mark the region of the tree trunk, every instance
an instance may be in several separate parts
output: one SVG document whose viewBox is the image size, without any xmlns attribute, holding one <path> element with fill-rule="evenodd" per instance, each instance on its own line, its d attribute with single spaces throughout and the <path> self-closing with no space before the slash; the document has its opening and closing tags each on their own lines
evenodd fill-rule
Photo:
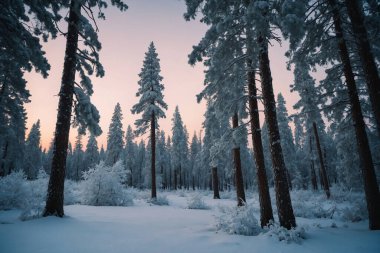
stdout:
<svg viewBox="0 0 380 253">
<path fill-rule="evenodd" d="M 263 150 L 261 132 L 259 115 L 257 97 L 257 90 L 255 80 L 255 73 L 253 68 L 252 70 L 252 60 L 248 60 L 247 63 L 249 69 L 248 72 L 248 84 L 249 106 L 249 110 L 251 125 L 250 123 L 251 128 L 253 148 L 256 168 L 256 172 L 258 184 L 258 188 L 260 207 L 260 217 L 261 227 L 267 226 L 272 219 L 273 221 L 273 213 L 270 196 L 265 166 L 265 162 Z"/>
<path fill-rule="evenodd" d="M 322 180 L 324 190 L 326 194 L 327 198 L 330 198 L 330 190 L 329 188 L 327 175 L 326 171 L 325 164 L 324 160 L 320 143 L 320 141 L 316 124 L 317 123 L 313 122 L 313 127 L 314 135 L 316 140 L 316 144 L 319 158 L 321 171 L 321 182 Z"/>
<path fill-rule="evenodd" d="M 59 95 L 59 100 L 57 120 L 55 131 L 52 165 L 48 189 L 46 204 L 43 214 L 43 216 L 48 216 L 53 215 L 61 217 L 64 216 L 63 204 L 64 198 L 64 185 L 67 153 L 72 109 L 73 104 L 74 86 L 77 60 L 76 57 L 76 53 L 78 45 L 78 28 L 80 21 L 80 14 L 81 8 L 80 1 L 72 0 L 70 6 L 70 12 L 68 22 L 68 29 L 64 65 L 61 88 Z"/>
<path fill-rule="evenodd" d="M 213 167 L 212 170 L 212 182 L 214 197 L 212 198 L 216 199 L 220 199 L 219 190 L 219 183 L 218 178 L 217 167 Z"/>
<path fill-rule="evenodd" d="M 274 180 L 276 195 L 276 201 L 280 225 L 288 229 L 296 226 L 296 223 L 293 211 L 286 174 L 286 169 L 282 151 L 276 113 L 276 107 L 275 98 L 273 92 L 272 80 L 268 52 L 268 42 L 260 35 L 258 36 L 259 52 L 259 65 L 261 80 L 262 92 L 264 103 L 264 112 L 267 124 L 268 124 L 268 131 L 270 143 L 270 148 L 272 161 Z"/>
<path fill-rule="evenodd" d="M 175 169 L 174 172 L 173 177 L 174 175 L 174 189 L 177 190 L 177 169 Z"/>
<path fill-rule="evenodd" d="M 155 129 L 156 131 L 155 117 L 154 113 L 152 113 L 151 118 L 151 162 L 151 198 L 153 199 L 157 198 L 156 187 L 156 172 L 155 168 L 156 146 Z"/>
<path fill-rule="evenodd" d="M 2 156 L 2 160 L 0 161 L 1 163 L 0 174 L 2 177 L 7 175 L 9 174 L 11 174 L 6 171 L 6 160 L 8 152 L 9 141 L 8 140 L 5 142 L 4 149 Z"/>
<path fill-rule="evenodd" d="M 317 178 L 316 175 L 314 166 L 313 153 L 312 137 L 310 134 L 309 138 L 310 156 L 310 176 L 313 189 L 314 190 L 318 190 Z"/>
<path fill-rule="evenodd" d="M 348 51 L 343 33 L 339 11 L 335 0 L 329 0 L 329 3 L 332 9 L 333 18 L 340 57 L 343 65 L 343 71 L 345 76 L 351 108 L 352 118 L 354 125 L 357 143 L 363 178 L 369 218 L 369 228 L 372 230 L 380 230 L 380 199 L 379 190 L 374 169 L 371 152 L 367 136 L 359 99 L 356 87 L 354 76 L 352 69 Z"/>
<path fill-rule="evenodd" d="M 238 206 L 242 206 L 245 205 L 246 200 L 245 195 L 243 178 L 241 165 L 240 152 L 240 148 L 237 143 L 236 145 L 235 143 L 236 147 L 233 148 L 233 155 L 235 170 L 235 184 L 237 196 Z M 239 127 L 238 124 L 238 115 L 239 114 L 235 113 L 232 118 L 232 123 L 233 129 L 237 129 Z"/>
<path fill-rule="evenodd" d="M 372 52 L 368 37 L 367 31 L 364 23 L 363 12 L 362 8 L 357 0 L 347 0 L 345 1 L 347 8 L 349 17 L 350 17 L 352 28 L 356 42 L 360 59 L 369 93 L 371 104 L 377 127 L 378 135 L 380 138 L 380 80 L 377 68 Z"/>
</svg>

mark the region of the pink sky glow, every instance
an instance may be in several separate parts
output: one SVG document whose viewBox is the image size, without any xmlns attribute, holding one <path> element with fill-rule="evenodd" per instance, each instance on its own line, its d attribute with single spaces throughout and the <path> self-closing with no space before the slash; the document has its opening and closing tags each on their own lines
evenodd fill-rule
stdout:
<svg viewBox="0 0 380 253">
<path fill-rule="evenodd" d="M 150 42 L 154 42 L 160 59 L 161 67 L 161 73 L 165 87 L 164 98 L 169 107 L 166 113 L 166 118 L 159 121 L 160 126 L 167 134 L 171 134 L 171 119 L 176 105 L 178 105 L 184 122 L 191 137 L 195 130 L 198 134 L 202 126 L 205 103 L 197 104 L 195 96 L 202 90 L 204 77 L 202 63 L 192 67 L 187 63 L 187 55 L 192 51 L 192 46 L 198 43 L 208 28 L 197 21 L 186 22 L 182 17 L 186 9 L 184 1 L 176 0 L 128 0 L 129 9 L 122 13 L 110 6 L 106 11 L 106 21 L 98 20 L 99 32 L 99 38 L 102 44 L 100 58 L 105 70 L 105 78 L 99 78 L 93 77 L 94 91 L 92 100 L 100 112 L 101 118 L 100 123 L 103 133 L 98 139 L 98 144 L 106 146 L 108 129 L 114 108 L 118 101 L 121 105 L 124 117 L 123 121 L 124 131 L 130 124 L 134 129 L 134 121 L 138 116 L 131 114 L 130 109 L 139 100 L 135 95 L 138 88 L 139 73 L 141 69 L 144 56 Z M 57 95 L 59 91 L 62 72 L 65 46 L 65 41 L 62 36 L 57 39 L 49 42 L 43 46 L 51 67 L 50 76 L 45 80 L 38 74 L 32 72 L 26 74 L 27 85 L 32 95 L 31 100 L 26 106 L 28 116 L 27 125 L 28 130 L 39 118 L 41 122 L 42 146 L 48 148 L 55 128 L 58 99 Z M 297 95 L 290 92 L 289 86 L 293 81 L 293 74 L 286 70 L 285 46 L 281 47 L 276 44 L 270 50 L 270 56 L 275 94 L 282 92 L 287 102 L 289 112 L 293 112 L 292 106 L 297 99 Z M 77 131 L 73 128 L 70 133 L 70 140 L 73 144 Z M 142 138 L 147 140 L 147 135 Z M 88 141 L 86 136 L 83 141 Z"/>
</svg>

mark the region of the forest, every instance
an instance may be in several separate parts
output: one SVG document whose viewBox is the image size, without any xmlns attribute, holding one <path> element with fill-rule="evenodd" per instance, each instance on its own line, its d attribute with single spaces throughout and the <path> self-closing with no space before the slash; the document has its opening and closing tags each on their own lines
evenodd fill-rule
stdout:
<svg viewBox="0 0 380 253">
<path fill-rule="evenodd" d="M 108 129 L 102 129 L 99 125 L 101 114 L 91 99 L 96 90 L 92 80 L 105 76 L 108 72 L 101 62 L 102 56 L 99 23 L 114 17 L 106 13 L 105 8 L 115 8 L 127 15 L 133 10 L 125 0 L 20 0 L 10 1 L 0 1 L 0 252 L 50 252 L 52 246 L 59 252 L 219 252 L 359 252 L 379 252 L 380 231 L 380 2 L 375 0 L 184 0 L 183 19 L 189 23 L 202 22 L 207 28 L 203 36 L 188 52 L 188 65 L 204 67 L 203 87 L 194 98 L 194 103 L 206 103 L 205 112 L 192 112 L 203 115 L 202 128 L 192 133 L 188 130 L 179 106 L 165 101 L 165 78 L 161 70 L 160 49 L 154 41 L 149 41 L 141 66 L 134 95 L 138 102 L 130 108 L 122 108 L 120 101 L 116 101 Z M 51 67 L 43 47 L 59 37 L 64 38 L 65 47 L 60 86 L 57 91 L 58 105 L 49 105 L 57 108 L 54 135 L 48 148 L 42 148 L 40 119 L 27 129 L 27 104 L 32 101 L 27 73 L 35 72 L 48 80 Z M 270 54 L 274 44 L 286 45 L 286 67 L 293 77 L 293 83 L 284 84 L 284 88 L 298 95 L 294 105 L 280 92 L 276 94 L 273 87 L 273 71 Z M 159 125 L 165 117 L 171 120 L 171 131 L 164 131 Z M 132 124 L 125 125 L 124 116 L 128 112 L 138 117 Z M 107 145 L 99 145 L 97 137 L 107 135 Z M 167 113 L 169 107 L 175 108 L 172 116 Z M 89 243 L 89 238 L 96 238 L 94 244 Z M 75 142 L 70 143 L 70 136 L 75 136 Z"/>
</svg>

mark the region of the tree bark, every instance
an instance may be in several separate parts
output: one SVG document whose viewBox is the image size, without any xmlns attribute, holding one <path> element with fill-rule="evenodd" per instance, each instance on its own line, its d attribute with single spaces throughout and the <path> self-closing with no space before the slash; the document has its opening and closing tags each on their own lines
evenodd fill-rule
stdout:
<svg viewBox="0 0 380 253">
<path fill-rule="evenodd" d="M 345 2 L 351 22 L 352 30 L 354 34 L 359 55 L 369 93 L 369 96 L 371 104 L 377 127 L 378 135 L 380 139 L 380 80 L 377 68 L 372 52 L 368 37 L 367 31 L 364 23 L 363 12 L 362 8 L 357 0 L 346 0 Z"/>
<path fill-rule="evenodd" d="M 286 174 L 286 169 L 281 146 L 280 137 L 276 113 L 276 106 L 272 83 L 272 79 L 269 59 L 268 54 L 268 42 L 264 39 L 262 35 L 259 35 L 257 40 L 259 45 L 259 66 L 261 79 L 262 93 L 264 104 L 264 112 L 267 124 L 268 124 L 268 130 L 273 170 L 276 195 L 276 201 L 280 225 L 288 229 L 296 226 L 296 223 L 293 211 Z"/>
<path fill-rule="evenodd" d="M 380 196 L 370 148 L 364 122 L 354 76 L 352 69 L 348 51 L 344 37 L 341 23 L 340 14 L 335 0 L 328 0 L 332 11 L 334 24 L 338 46 L 340 56 L 343 66 L 343 71 L 345 76 L 351 108 L 352 119 L 354 123 L 355 132 L 361 166 L 363 178 L 369 218 L 369 229 L 374 230 L 380 230 Z"/>
<path fill-rule="evenodd" d="M 253 68 L 252 70 L 252 60 L 248 60 L 247 63 L 249 69 L 248 72 L 248 84 L 249 106 L 249 110 L 251 125 L 250 123 L 251 128 L 253 148 L 256 168 L 256 172 L 258 184 L 259 197 L 260 207 L 260 219 L 261 227 L 267 226 L 273 218 L 273 213 L 270 196 L 265 166 L 265 160 L 263 150 L 261 132 L 259 115 L 257 97 L 257 89 L 255 81 L 255 73 Z"/>
<path fill-rule="evenodd" d="M 314 166 L 313 153 L 312 137 L 311 134 L 309 138 L 310 156 L 310 173 L 311 181 L 313 189 L 314 190 L 318 190 L 317 178 L 316 175 Z"/>
<path fill-rule="evenodd" d="M 155 168 L 156 146 L 156 139 L 155 135 L 156 127 L 155 117 L 154 113 L 152 113 L 151 118 L 151 162 L 151 198 L 153 199 L 157 198 L 156 187 L 156 172 Z"/>
<path fill-rule="evenodd" d="M 245 205 L 246 199 L 245 197 L 244 184 L 241 165 L 240 151 L 240 147 L 236 143 L 236 147 L 233 148 L 233 155 L 235 170 L 235 184 L 237 196 L 238 206 L 242 206 Z M 233 129 L 237 129 L 239 127 L 238 124 L 238 115 L 239 114 L 235 113 L 232 118 L 232 123 Z"/>
<path fill-rule="evenodd" d="M 64 64 L 61 88 L 59 95 L 59 102 L 57 120 L 55 131 L 52 165 L 48 188 L 46 204 L 43 214 L 43 216 L 49 216 L 53 215 L 63 217 L 64 215 L 63 205 L 64 197 L 64 185 L 67 153 L 71 120 L 71 115 L 73 103 L 74 87 L 77 60 L 76 57 L 76 53 L 78 45 L 78 28 L 80 21 L 80 16 L 81 6 L 80 1 L 72 0 L 70 6 L 70 12 L 68 22 L 68 29 Z"/>
<path fill-rule="evenodd" d="M 217 167 L 213 167 L 212 170 L 212 181 L 214 197 L 212 198 L 216 199 L 220 199 L 219 190 L 219 183 L 218 178 Z"/>
<path fill-rule="evenodd" d="M 324 190 L 326 194 L 327 198 L 330 198 L 330 190 L 329 188 L 327 175 L 326 171 L 325 164 L 322 152 L 320 141 L 316 124 L 317 123 L 313 122 L 313 127 L 314 135 L 316 139 L 316 144 L 319 158 L 321 171 L 321 177 L 323 185 Z"/>
</svg>

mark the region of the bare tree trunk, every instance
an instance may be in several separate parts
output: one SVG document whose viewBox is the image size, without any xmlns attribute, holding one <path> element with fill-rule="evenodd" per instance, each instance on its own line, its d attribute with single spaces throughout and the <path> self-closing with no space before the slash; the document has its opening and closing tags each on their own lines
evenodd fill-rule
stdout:
<svg viewBox="0 0 380 253">
<path fill-rule="evenodd" d="M 314 166 L 313 153 L 312 137 L 310 134 L 309 138 L 310 156 L 310 173 L 311 181 L 313 189 L 314 190 L 318 190 L 318 187 L 316 174 Z"/>
<path fill-rule="evenodd" d="M 151 118 L 151 162 L 151 198 L 157 198 L 156 187 L 156 171 L 155 169 L 156 145 L 155 130 L 156 126 L 155 117 L 154 113 L 152 113 Z"/>
<path fill-rule="evenodd" d="M 362 6 L 360 6 L 358 0 L 345 0 L 349 16 L 351 20 L 352 29 L 357 43 L 356 43 L 363 70 L 369 93 L 369 97 L 371 102 L 372 108 L 376 123 L 379 139 L 380 137 L 380 80 L 377 68 L 372 52 L 366 28 L 364 22 Z"/>
<path fill-rule="evenodd" d="M 175 169 L 174 172 L 173 177 L 174 175 L 174 189 L 177 190 L 177 169 Z"/>
<path fill-rule="evenodd" d="M 321 175 L 321 182 L 322 180 L 324 190 L 326 194 L 327 198 L 330 198 L 330 190 L 329 188 L 327 175 L 326 171 L 325 164 L 324 160 L 320 143 L 319 135 L 318 134 L 317 127 L 315 122 L 313 122 L 313 125 L 314 135 L 316 139 L 316 143 L 319 159 L 320 163 Z"/>
<path fill-rule="evenodd" d="M 55 131 L 52 165 L 48 189 L 46 204 L 43 214 L 43 216 L 49 216 L 53 215 L 63 217 L 64 215 L 63 205 L 64 197 L 64 186 L 66 163 L 72 108 L 73 104 L 74 86 L 77 60 L 76 55 L 78 44 L 78 28 L 80 21 L 80 16 L 81 6 L 80 1 L 71 0 L 70 11 L 68 22 L 68 29 L 64 65 L 61 88 L 59 95 L 59 102 L 57 120 Z"/>
<path fill-rule="evenodd" d="M 267 226 L 272 219 L 273 221 L 273 213 L 270 196 L 265 166 L 265 160 L 263 150 L 261 132 L 259 115 L 257 97 L 257 90 L 255 80 L 255 73 L 253 68 L 252 70 L 252 60 L 248 60 L 247 63 L 249 69 L 248 72 L 248 83 L 249 105 L 249 110 L 251 125 L 250 123 L 251 128 L 253 148 L 256 168 L 256 172 L 258 184 L 259 197 L 260 207 L 260 217 L 261 227 Z"/>
<path fill-rule="evenodd" d="M 363 178 L 369 218 L 369 228 L 372 230 L 380 230 L 380 198 L 378 186 L 367 135 L 365 129 L 365 125 L 362 113 L 354 76 L 352 69 L 348 51 L 344 37 L 341 23 L 340 14 L 335 0 L 328 0 L 332 10 L 334 24 L 340 57 L 343 65 L 343 70 L 345 77 L 350 101 L 352 117 L 354 124 L 355 132 L 357 143 Z"/>
<path fill-rule="evenodd" d="M 216 199 L 220 199 L 219 190 L 219 183 L 218 178 L 217 167 L 213 167 L 212 170 L 212 181 L 214 196 L 213 198 Z"/>
<path fill-rule="evenodd" d="M 294 216 L 289 189 L 286 174 L 286 168 L 282 151 L 276 113 L 276 105 L 273 90 L 270 64 L 268 54 L 268 42 L 260 35 L 258 36 L 259 52 L 259 65 L 261 80 L 262 92 L 264 103 L 264 112 L 267 124 L 268 124 L 268 130 L 273 170 L 276 195 L 276 201 L 280 225 L 288 229 L 296 226 L 295 216 Z"/>
<path fill-rule="evenodd" d="M 242 206 L 244 205 L 246 201 L 244 188 L 244 184 L 241 165 L 240 150 L 240 146 L 239 148 L 238 143 L 233 149 L 233 155 L 235 170 L 235 184 L 237 196 L 238 206 Z M 232 123 L 233 129 L 237 129 L 239 127 L 238 124 L 238 115 L 239 114 L 235 113 L 232 118 Z"/>
<path fill-rule="evenodd" d="M 4 150 L 2 155 L 1 168 L 0 172 L 2 177 L 7 175 L 10 174 L 10 172 L 8 173 L 6 170 L 6 162 L 5 162 L 7 157 L 8 151 L 9 141 L 7 140 L 4 146 Z"/>
</svg>

